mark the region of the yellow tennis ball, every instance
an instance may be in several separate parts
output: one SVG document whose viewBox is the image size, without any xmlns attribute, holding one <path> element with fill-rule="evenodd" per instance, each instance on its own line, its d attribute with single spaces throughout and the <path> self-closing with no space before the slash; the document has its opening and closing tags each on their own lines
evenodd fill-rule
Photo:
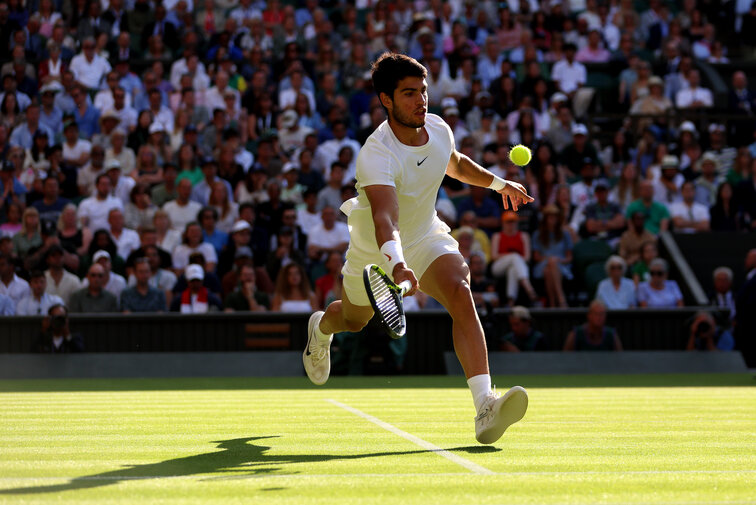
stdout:
<svg viewBox="0 0 756 505">
<path fill-rule="evenodd" d="M 527 147 L 521 144 L 515 146 L 510 150 L 509 155 L 510 160 L 515 164 L 519 166 L 523 166 L 528 164 L 531 159 L 531 150 Z"/>
</svg>

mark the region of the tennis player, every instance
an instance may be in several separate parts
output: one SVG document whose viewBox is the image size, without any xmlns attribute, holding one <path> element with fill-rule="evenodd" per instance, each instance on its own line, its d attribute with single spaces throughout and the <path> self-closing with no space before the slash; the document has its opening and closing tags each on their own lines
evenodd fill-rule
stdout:
<svg viewBox="0 0 756 505">
<path fill-rule="evenodd" d="M 378 264 L 393 277 L 395 284 L 407 280 L 413 284 L 408 296 L 420 289 L 440 302 L 453 318 L 453 339 L 456 353 L 466 374 L 476 410 L 476 440 L 487 445 L 499 439 L 508 426 L 522 418 L 527 408 L 527 392 L 517 385 L 499 398 L 492 389 L 483 329 L 477 315 L 469 284 L 469 270 L 449 229 L 436 215 L 435 202 L 444 174 L 466 183 L 489 188 L 502 194 L 504 209 L 533 201 L 521 184 L 499 178 L 456 150 L 452 131 L 440 117 L 427 112 L 428 102 L 425 68 L 413 58 L 400 54 L 384 53 L 372 66 L 373 85 L 389 118 L 368 137 L 358 156 L 356 173 L 358 196 L 344 203 L 340 208 L 348 217 L 350 241 L 343 270 L 343 300 L 332 302 L 325 311 L 317 311 L 310 317 L 308 343 L 303 355 L 304 366 L 311 381 L 318 385 L 324 384 L 330 375 L 330 344 L 334 333 L 345 331 L 357 332 L 367 324 L 374 314 L 363 283 L 363 268 L 369 264 Z"/>
</svg>

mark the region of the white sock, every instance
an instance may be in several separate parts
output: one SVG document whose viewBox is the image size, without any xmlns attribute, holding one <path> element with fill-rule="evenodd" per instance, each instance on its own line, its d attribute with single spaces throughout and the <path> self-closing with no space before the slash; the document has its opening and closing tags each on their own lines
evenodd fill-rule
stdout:
<svg viewBox="0 0 756 505">
<path fill-rule="evenodd" d="M 317 339 L 320 343 L 322 343 L 330 341 L 332 335 L 323 333 L 321 329 L 319 323 L 315 328 L 315 335 Z"/>
<path fill-rule="evenodd" d="M 472 394 L 476 412 L 479 412 L 486 398 L 491 391 L 491 379 L 490 374 L 483 374 L 470 377 L 467 382 Z"/>
</svg>

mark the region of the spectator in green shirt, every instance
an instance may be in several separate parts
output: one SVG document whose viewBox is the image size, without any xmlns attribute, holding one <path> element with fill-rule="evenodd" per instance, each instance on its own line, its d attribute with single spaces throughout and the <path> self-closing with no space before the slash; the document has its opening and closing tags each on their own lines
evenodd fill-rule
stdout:
<svg viewBox="0 0 756 505">
<path fill-rule="evenodd" d="M 635 212 L 642 212 L 645 217 L 644 228 L 656 236 L 662 231 L 666 231 L 669 225 L 670 213 L 665 205 L 653 200 L 654 194 L 653 182 L 645 180 L 640 183 L 640 198 L 629 204 L 626 210 L 626 215 L 629 219 Z"/>
<path fill-rule="evenodd" d="M 224 302 L 225 312 L 239 311 L 267 311 L 270 305 L 270 301 L 267 294 L 256 289 L 254 265 L 246 264 L 241 266 L 240 270 L 238 287 L 230 294 L 226 298 Z"/>
</svg>

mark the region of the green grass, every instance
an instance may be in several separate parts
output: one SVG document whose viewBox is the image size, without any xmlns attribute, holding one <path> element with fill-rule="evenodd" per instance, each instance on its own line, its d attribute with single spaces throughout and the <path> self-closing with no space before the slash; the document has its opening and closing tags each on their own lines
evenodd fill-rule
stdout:
<svg viewBox="0 0 756 505">
<path fill-rule="evenodd" d="M 492 447 L 478 445 L 474 439 L 472 401 L 461 377 L 333 378 L 325 388 L 310 387 L 306 379 L 236 379 L 0 381 L 0 503 L 158 504 L 165 503 L 344 504 L 456 505 L 554 503 L 651 504 L 756 503 L 756 389 L 749 375 L 660 376 L 556 376 L 496 377 L 500 389 L 518 382 L 529 389 L 530 407 L 525 419 L 514 426 Z M 329 398 L 348 405 L 494 473 L 480 474 L 422 447 L 329 402 Z"/>
</svg>

